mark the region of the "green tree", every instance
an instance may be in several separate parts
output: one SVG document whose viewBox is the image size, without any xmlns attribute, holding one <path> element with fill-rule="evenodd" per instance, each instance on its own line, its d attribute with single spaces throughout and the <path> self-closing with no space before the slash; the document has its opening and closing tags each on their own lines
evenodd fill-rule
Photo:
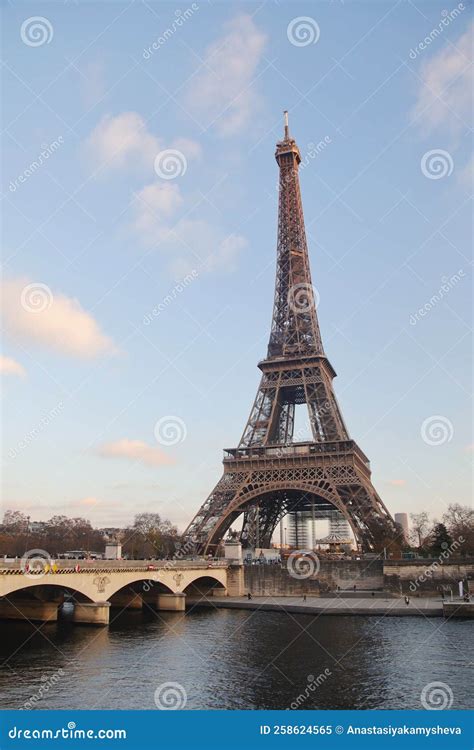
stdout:
<svg viewBox="0 0 474 750">
<path fill-rule="evenodd" d="M 432 530 L 429 541 L 429 550 L 433 556 L 439 556 L 444 551 L 448 550 L 452 544 L 453 540 L 448 531 L 443 523 L 437 523 Z"/>
</svg>

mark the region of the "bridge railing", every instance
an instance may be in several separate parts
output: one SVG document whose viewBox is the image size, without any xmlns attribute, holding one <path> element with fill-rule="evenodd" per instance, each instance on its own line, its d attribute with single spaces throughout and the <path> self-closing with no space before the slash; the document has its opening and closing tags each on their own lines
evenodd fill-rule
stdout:
<svg viewBox="0 0 474 750">
<path fill-rule="evenodd" d="M 124 572 L 128 571 L 139 572 L 148 572 L 163 570 L 190 569 L 208 569 L 225 568 L 229 567 L 229 561 L 212 560 L 208 561 L 153 560 L 147 561 L 113 560 L 100 560 L 58 559 L 53 558 L 49 561 L 42 560 L 37 572 L 38 575 L 44 574 L 46 568 L 48 572 L 60 574 L 69 573 L 80 572 L 99 572 L 103 571 L 114 572 Z M 0 560 L 0 575 L 11 574 L 25 574 L 25 566 L 21 560 L 7 561 Z M 33 563 L 27 570 L 29 576 L 36 573 Z"/>
</svg>

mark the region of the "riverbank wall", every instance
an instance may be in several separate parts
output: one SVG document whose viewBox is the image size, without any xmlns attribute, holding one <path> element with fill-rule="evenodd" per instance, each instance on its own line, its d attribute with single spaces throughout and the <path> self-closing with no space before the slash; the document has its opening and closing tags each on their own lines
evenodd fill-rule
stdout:
<svg viewBox="0 0 474 750">
<path fill-rule="evenodd" d="M 291 565 L 269 564 L 244 566 L 244 591 L 260 597 L 271 596 L 300 597 L 305 594 L 315 596 L 321 596 L 338 590 L 364 592 L 383 592 L 389 595 L 434 596 L 443 591 L 448 595 L 451 590 L 457 595 L 459 582 L 463 580 L 464 588 L 474 590 L 474 560 L 439 563 L 439 559 L 408 560 L 345 560 L 331 561 L 321 560 L 310 575 L 294 569 Z"/>
</svg>

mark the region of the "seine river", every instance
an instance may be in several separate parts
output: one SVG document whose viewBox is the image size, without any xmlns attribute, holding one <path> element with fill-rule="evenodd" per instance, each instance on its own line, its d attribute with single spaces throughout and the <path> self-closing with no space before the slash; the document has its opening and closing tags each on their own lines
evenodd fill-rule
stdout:
<svg viewBox="0 0 474 750">
<path fill-rule="evenodd" d="M 45 695 L 35 705 L 39 709 L 155 709 L 154 693 L 164 682 L 180 683 L 179 694 L 187 696 L 186 709 L 285 709 L 303 695 L 302 709 L 327 709 L 422 708 L 420 697 L 424 687 L 434 682 L 443 682 L 448 696 L 452 693 L 452 709 L 472 707 L 469 667 L 473 660 L 472 622 L 419 618 L 329 616 L 315 619 L 308 615 L 286 615 L 280 613 L 198 609 L 183 618 L 180 613 L 160 613 L 159 618 L 147 621 L 139 611 L 120 616 L 109 628 L 98 629 L 61 623 L 41 626 L 37 632 L 31 625 L 18 622 L 0 623 L 0 702 L 2 708 L 21 708 L 32 696 Z M 316 684 L 314 690 L 305 690 L 310 683 Z"/>
</svg>

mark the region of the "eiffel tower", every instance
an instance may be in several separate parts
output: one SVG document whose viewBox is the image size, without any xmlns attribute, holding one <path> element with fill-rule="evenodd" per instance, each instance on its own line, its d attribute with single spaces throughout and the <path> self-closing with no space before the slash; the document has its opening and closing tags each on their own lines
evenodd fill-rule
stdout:
<svg viewBox="0 0 474 750">
<path fill-rule="evenodd" d="M 230 526 L 243 514 L 241 540 L 244 547 L 269 547 L 276 526 L 289 512 L 313 519 L 337 510 L 348 520 L 360 551 L 376 551 L 396 537 L 397 527 L 372 484 L 369 460 L 357 444 L 350 438 L 333 390 L 332 381 L 336 374 L 324 351 L 316 311 L 315 297 L 311 279 L 298 172 L 301 157 L 297 144 L 289 134 L 288 115 L 285 111 L 284 138 L 277 144 L 275 156 L 279 167 L 279 190 L 277 264 L 273 313 L 267 357 L 257 365 L 262 373 L 260 385 L 238 448 L 224 450 L 224 474 L 183 535 L 199 554 L 214 553 Z M 312 439 L 298 442 L 298 432 L 295 428 L 295 408 L 304 403 L 307 408 Z"/>
</svg>

